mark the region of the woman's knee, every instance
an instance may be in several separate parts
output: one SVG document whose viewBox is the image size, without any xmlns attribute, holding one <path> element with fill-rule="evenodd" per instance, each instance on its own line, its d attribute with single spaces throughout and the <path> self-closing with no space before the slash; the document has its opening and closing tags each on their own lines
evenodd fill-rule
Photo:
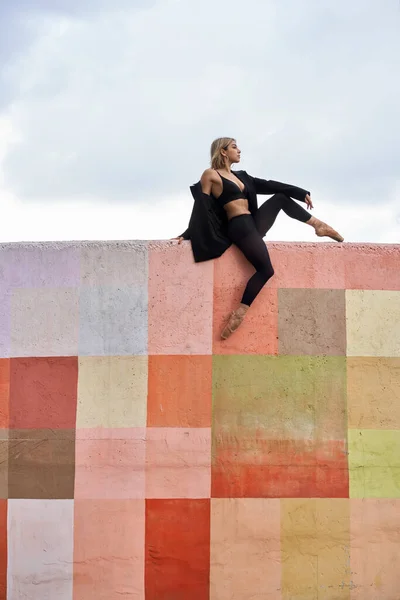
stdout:
<svg viewBox="0 0 400 600">
<path fill-rule="evenodd" d="M 273 196 L 273 197 L 275 200 L 277 202 L 282 206 L 286 204 L 289 200 L 289 197 L 283 193 L 278 193 Z"/>
<path fill-rule="evenodd" d="M 265 280 L 265 282 L 269 280 L 270 278 L 274 276 L 274 269 L 271 263 L 268 265 L 263 265 L 263 267 L 260 271 L 263 276 L 263 277 Z"/>
</svg>

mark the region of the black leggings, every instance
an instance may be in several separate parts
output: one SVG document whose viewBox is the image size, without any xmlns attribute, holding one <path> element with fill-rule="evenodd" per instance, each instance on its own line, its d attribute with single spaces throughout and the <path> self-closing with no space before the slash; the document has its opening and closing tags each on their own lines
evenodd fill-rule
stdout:
<svg viewBox="0 0 400 600">
<path fill-rule="evenodd" d="M 246 258 L 255 268 L 256 272 L 249 280 L 245 289 L 241 302 L 246 305 L 250 306 L 267 281 L 275 274 L 266 245 L 263 238 L 274 223 L 280 210 L 284 211 L 288 216 L 303 222 L 308 221 L 311 217 L 309 213 L 292 199 L 283 194 L 276 194 L 262 204 L 254 216 L 250 215 L 240 215 L 231 219 L 228 223 L 228 235 L 231 240 L 242 252 Z"/>
</svg>

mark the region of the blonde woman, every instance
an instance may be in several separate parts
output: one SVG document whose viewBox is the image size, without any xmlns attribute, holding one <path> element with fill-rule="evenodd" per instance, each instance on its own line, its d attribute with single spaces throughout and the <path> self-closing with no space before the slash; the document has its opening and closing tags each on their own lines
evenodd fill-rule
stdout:
<svg viewBox="0 0 400 600">
<path fill-rule="evenodd" d="M 251 176 L 245 171 L 231 171 L 232 165 L 240 162 L 241 152 L 235 139 L 225 137 L 214 140 L 211 146 L 211 167 L 204 171 L 199 182 L 191 187 L 194 203 L 188 229 L 177 238 L 180 244 L 183 240 L 190 240 L 195 262 L 200 262 L 221 256 L 232 243 L 236 245 L 256 270 L 247 283 L 239 307 L 231 313 L 228 321 L 221 334 L 222 339 L 226 339 L 239 327 L 252 303 L 268 280 L 275 274 L 266 245 L 263 238 L 274 223 L 281 209 L 290 217 L 314 227 L 317 236 L 327 236 L 339 242 L 343 242 L 343 237 L 327 224 L 312 216 L 293 199 L 306 203 L 307 210 L 313 208 L 310 192 L 298 187 L 270 180 L 259 179 Z M 257 194 L 273 195 L 258 208 L 257 201 Z"/>
</svg>

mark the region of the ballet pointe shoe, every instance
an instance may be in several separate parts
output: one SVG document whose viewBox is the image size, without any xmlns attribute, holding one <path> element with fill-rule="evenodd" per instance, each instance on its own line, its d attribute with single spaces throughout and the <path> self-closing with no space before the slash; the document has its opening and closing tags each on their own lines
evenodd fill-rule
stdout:
<svg viewBox="0 0 400 600">
<path fill-rule="evenodd" d="M 312 218 L 306 223 L 314 227 L 316 235 L 319 237 L 329 237 L 334 240 L 338 242 L 343 242 L 344 238 L 335 230 L 327 224 L 314 217 L 310 217 Z"/>
<path fill-rule="evenodd" d="M 242 322 L 248 310 L 249 306 L 241 304 L 238 309 L 234 310 L 231 314 L 228 321 L 221 334 L 221 339 L 225 340 L 233 333 L 236 331 Z"/>
</svg>

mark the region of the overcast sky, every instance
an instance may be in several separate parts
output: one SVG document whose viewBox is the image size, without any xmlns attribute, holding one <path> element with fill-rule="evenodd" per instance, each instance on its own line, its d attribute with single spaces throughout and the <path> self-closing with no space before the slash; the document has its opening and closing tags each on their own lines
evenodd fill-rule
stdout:
<svg viewBox="0 0 400 600">
<path fill-rule="evenodd" d="M 292 183 L 311 190 L 315 207 L 312 214 L 330 222 L 350 241 L 400 243 L 400 0 L 218 0 L 68 0 L 0 0 L 0 198 L 1 202 L 0 241 L 94 239 L 163 239 L 177 235 L 186 227 L 193 204 L 189 188 L 209 165 L 209 148 L 214 137 L 235 136 L 242 151 L 241 167 L 255 176 Z M 267 239 L 316 241 L 312 229 L 281 215 Z"/>
</svg>

